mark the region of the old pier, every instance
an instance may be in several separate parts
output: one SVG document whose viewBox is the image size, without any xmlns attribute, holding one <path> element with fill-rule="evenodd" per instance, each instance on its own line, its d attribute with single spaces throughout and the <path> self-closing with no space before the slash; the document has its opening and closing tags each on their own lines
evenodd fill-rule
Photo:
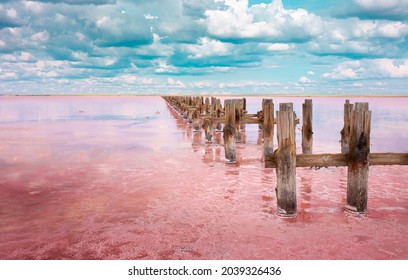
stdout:
<svg viewBox="0 0 408 280">
<path fill-rule="evenodd" d="M 277 177 L 276 189 L 277 207 L 278 214 L 285 216 L 292 216 L 296 215 L 297 204 L 296 199 L 296 167 L 314 167 L 347 166 L 347 202 L 346 209 L 352 212 L 364 214 L 367 210 L 367 198 L 369 166 L 378 165 L 408 165 L 408 153 L 370 153 L 371 112 L 368 103 L 360 102 L 351 105 L 348 99 L 344 105 L 344 126 L 340 133 L 341 153 L 333 154 L 313 154 L 313 104 L 311 99 L 306 99 L 302 106 L 302 154 L 296 154 L 296 142 L 295 135 L 296 125 L 301 123 L 293 109 L 293 103 L 279 103 L 279 111 L 274 112 L 274 104 L 272 99 L 262 99 L 262 110 L 251 114 L 246 111 L 246 98 L 234 99 L 225 99 L 223 107 L 221 100 L 214 97 L 184 96 L 164 96 L 165 101 L 192 125 L 195 131 L 199 131 L 201 126 L 205 133 L 206 142 L 212 142 L 214 130 L 220 131 L 223 124 L 223 134 L 226 164 L 236 163 L 236 143 L 241 141 L 241 129 L 247 124 L 258 124 L 262 131 L 263 145 L 263 155 L 265 168 L 275 168 Z M 274 152 L 274 144 L 275 126 L 276 124 L 277 148 Z"/>
</svg>

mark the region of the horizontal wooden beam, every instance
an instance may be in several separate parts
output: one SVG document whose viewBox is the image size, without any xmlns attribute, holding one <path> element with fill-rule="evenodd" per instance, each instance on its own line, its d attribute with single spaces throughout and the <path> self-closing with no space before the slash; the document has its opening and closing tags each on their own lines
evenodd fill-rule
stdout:
<svg viewBox="0 0 408 280">
<path fill-rule="evenodd" d="M 348 154 L 337 154 L 296 154 L 296 167 L 318 167 L 341 166 L 348 166 Z M 408 153 L 370 153 L 368 157 L 370 166 L 379 165 L 408 165 Z M 270 168 L 275 168 L 276 164 L 274 158 L 270 157 L 265 160 L 266 162 L 265 167 Z"/>
<path fill-rule="evenodd" d="M 370 153 L 369 156 L 369 165 L 408 165 L 408 153 Z"/>
</svg>

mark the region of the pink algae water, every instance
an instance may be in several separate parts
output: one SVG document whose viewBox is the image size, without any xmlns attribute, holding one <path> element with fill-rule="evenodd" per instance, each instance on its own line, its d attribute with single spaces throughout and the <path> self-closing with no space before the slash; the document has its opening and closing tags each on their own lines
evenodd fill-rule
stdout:
<svg viewBox="0 0 408 280">
<path fill-rule="evenodd" d="M 246 125 L 243 143 L 237 144 L 237 164 L 225 164 L 222 135 L 217 133 L 212 144 L 205 143 L 203 132 L 197 133 L 170 107 L 159 97 L 0 97 L 0 259 L 408 259 L 408 166 L 370 166 L 368 212 L 365 216 L 353 215 L 345 211 L 347 168 L 297 169 L 297 217 L 284 219 L 276 214 L 275 170 L 263 168 L 261 139 L 256 125 Z M 351 98 L 351 102 L 367 100 L 373 113 L 371 145 L 372 152 L 408 152 L 408 98 Z M 343 111 L 344 98 L 314 98 L 314 153 L 339 152 L 339 142 Z M 287 101 L 295 103 L 295 111 L 301 116 L 301 98 L 274 98 L 275 104 Z M 261 98 L 248 98 L 248 111 L 254 113 L 261 108 Z M 296 138 L 300 147 L 300 130 Z"/>
</svg>

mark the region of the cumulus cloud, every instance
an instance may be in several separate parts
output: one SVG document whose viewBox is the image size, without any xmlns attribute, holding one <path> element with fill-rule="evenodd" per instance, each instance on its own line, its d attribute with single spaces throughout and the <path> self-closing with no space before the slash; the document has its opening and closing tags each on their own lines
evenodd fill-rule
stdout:
<svg viewBox="0 0 408 280">
<path fill-rule="evenodd" d="M 367 60 L 355 61 L 349 61 L 341 63 L 334 68 L 332 72 L 324 73 L 322 76 L 323 78 L 331 80 L 346 80 L 380 78 L 408 78 L 408 59 L 398 61 L 390 59 L 365 59 Z"/>
<path fill-rule="evenodd" d="M 195 59 L 211 56 L 223 56 L 231 54 L 234 47 L 232 44 L 225 43 L 207 37 L 199 38 L 197 44 L 190 44 L 182 46 L 182 50 L 188 53 L 188 58 Z"/>
<path fill-rule="evenodd" d="M 315 55 L 333 55 L 351 57 L 394 57 L 400 54 L 400 47 L 397 45 L 403 42 L 408 34 L 408 23 L 402 22 L 396 22 L 380 20 L 375 21 L 369 20 L 362 20 L 355 18 L 350 19 L 342 19 L 326 21 L 324 31 L 322 35 L 307 44 L 308 50 Z"/>
<path fill-rule="evenodd" d="M 206 18 L 205 22 L 209 34 L 224 41 L 267 41 L 276 42 L 299 41 L 307 41 L 321 33 L 323 25 L 322 18 L 303 9 L 287 10 L 283 7 L 281 0 L 274 0 L 269 4 L 263 4 L 248 6 L 248 0 L 220 0 L 226 7 L 226 9 L 206 10 L 205 12 Z"/>
</svg>

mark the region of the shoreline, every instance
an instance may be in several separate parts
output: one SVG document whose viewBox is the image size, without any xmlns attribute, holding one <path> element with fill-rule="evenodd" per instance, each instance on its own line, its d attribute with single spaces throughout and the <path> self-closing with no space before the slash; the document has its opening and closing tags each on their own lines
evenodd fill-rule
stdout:
<svg viewBox="0 0 408 280">
<path fill-rule="evenodd" d="M 83 97 L 147 97 L 151 97 L 174 96 L 191 96 L 214 97 L 292 97 L 297 98 L 301 97 L 322 98 L 320 97 L 329 98 L 350 98 L 354 97 L 361 98 L 359 97 L 380 98 L 408 98 L 408 94 L 406 95 L 393 94 L 387 95 L 380 95 L 358 94 L 354 95 L 350 94 L 99 94 L 88 93 L 84 94 L 0 94 L 0 97 Z"/>
</svg>

